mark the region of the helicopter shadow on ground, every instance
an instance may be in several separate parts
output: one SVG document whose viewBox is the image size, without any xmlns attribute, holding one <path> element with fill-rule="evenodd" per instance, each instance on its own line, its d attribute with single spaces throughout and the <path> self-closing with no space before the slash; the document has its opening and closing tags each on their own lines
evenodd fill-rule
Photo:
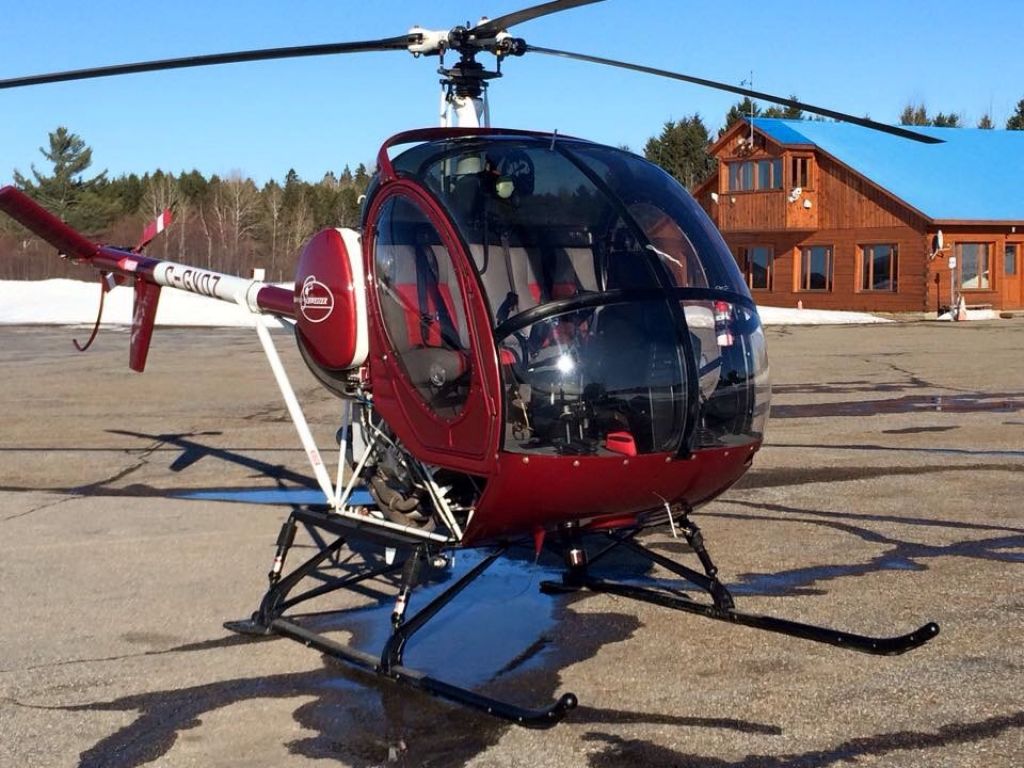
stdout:
<svg viewBox="0 0 1024 768">
<path fill-rule="evenodd" d="M 840 513 L 729 499 L 718 503 L 750 509 L 749 513 L 706 511 L 701 515 L 760 525 L 773 522 L 806 523 L 823 526 L 886 548 L 868 562 L 816 565 L 768 573 L 741 573 L 727 586 L 736 596 L 777 596 L 827 593 L 824 584 L 835 579 L 889 570 L 926 570 L 929 559 L 946 557 L 971 558 L 1008 563 L 1024 563 L 1024 528 L 873 514 Z M 582 739 L 602 746 L 589 757 L 591 768 L 617 768 L 623 765 L 642 765 L 652 768 L 814 768 L 858 762 L 861 758 L 888 757 L 900 764 L 921 764 L 913 759 L 912 752 L 983 742 L 1024 728 L 1024 709 L 977 720 L 937 725 L 934 730 L 902 730 L 849 739 L 825 748 L 799 753 L 769 754 L 749 754 L 734 760 L 674 750 L 647 740 L 626 738 L 606 731 L 591 730 Z M 959 530 L 979 538 L 967 538 L 940 545 L 923 544 L 883 534 L 869 527 L 871 523 L 893 523 L 910 526 Z M 658 541 L 653 548 L 671 555 L 688 553 L 689 546 L 677 540 Z"/>
<path fill-rule="evenodd" d="M 971 722 L 956 722 L 939 726 L 933 731 L 897 731 L 849 739 L 827 748 L 788 754 L 749 754 L 734 760 L 680 752 L 643 740 L 626 739 L 606 733 L 592 732 L 585 736 L 585 740 L 604 744 L 603 749 L 590 757 L 591 768 L 618 768 L 625 765 L 642 765 L 646 768 L 677 768 L 682 765 L 691 768 L 822 768 L 833 765 L 847 765 L 858 763 L 860 758 L 890 757 L 895 765 L 928 765 L 928 758 L 918 755 L 916 760 L 913 752 L 975 743 L 999 737 L 1008 732 L 1024 728 L 1024 709 L 1008 714 L 994 716 Z"/>
<path fill-rule="evenodd" d="M 824 594 L 827 590 L 821 585 L 835 579 L 893 570 L 927 571 L 927 560 L 946 557 L 969 558 L 1013 564 L 1024 563 L 1024 528 L 895 516 L 834 512 L 731 499 L 720 504 L 749 509 L 747 513 L 716 511 L 703 513 L 709 517 L 747 522 L 769 523 L 776 522 L 810 524 L 829 528 L 883 548 L 882 552 L 868 561 L 820 564 L 766 573 L 741 573 L 727 586 L 737 596 L 782 596 Z M 964 531 L 975 536 L 939 545 L 904 540 L 874 530 L 866 525 L 871 522 L 892 523 L 920 528 L 940 528 Z M 660 547 L 669 550 L 686 548 L 668 543 Z M 987 532 L 1000 535 L 976 537 Z"/>
<path fill-rule="evenodd" d="M 220 437 L 223 433 L 215 431 L 208 431 L 193 433 L 170 433 L 152 434 L 126 430 L 107 430 L 108 433 L 150 440 L 152 444 L 145 450 L 150 453 L 165 446 L 181 449 L 181 453 L 169 465 L 170 471 L 177 473 L 184 471 L 204 458 L 209 458 L 233 464 L 253 471 L 257 477 L 266 477 L 274 480 L 281 484 L 287 481 L 301 487 L 315 489 L 317 485 L 316 481 L 308 475 L 291 470 L 279 464 L 274 464 L 260 460 L 237 449 L 213 446 L 205 442 L 193 439 L 199 437 Z"/>
<path fill-rule="evenodd" d="M 305 502 L 310 492 L 320 493 L 316 481 L 311 477 L 278 464 L 260 460 L 244 452 L 251 449 L 218 447 L 196 439 L 203 437 L 218 437 L 224 433 L 216 431 L 153 434 L 123 430 L 107 430 L 108 433 L 147 439 L 150 443 L 142 447 L 129 449 L 101 449 L 118 454 L 127 454 L 135 460 L 127 466 L 120 467 L 106 476 L 81 485 L 44 487 L 7 485 L 0 486 L 0 490 L 12 492 L 40 491 L 69 496 L 101 496 L 146 498 L 163 497 L 217 500 L 217 493 L 230 490 L 240 495 L 225 500 L 253 503 L 265 503 L 288 504 L 293 497 Z M 204 458 L 226 462 L 252 471 L 251 478 L 266 478 L 274 481 L 278 496 L 260 498 L 258 489 L 183 489 L 179 491 L 155 487 L 141 483 L 126 482 L 136 471 L 149 464 L 169 447 L 177 454 L 167 467 L 173 473 L 182 473 Z M 18 448 L 8 450 L 50 452 L 50 448 Z M 208 490 L 215 496 L 202 496 L 204 490 Z M 247 491 L 255 495 L 246 496 Z"/>
<path fill-rule="evenodd" d="M 135 720 L 80 754 L 82 767 L 129 768 L 159 759 L 170 751 L 181 734 L 200 725 L 205 715 L 245 701 L 261 699 L 313 698 L 294 709 L 293 718 L 309 734 L 285 744 L 290 753 L 312 758 L 337 760 L 361 768 L 385 764 L 404 766 L 459 766 L 483 752 L 514 726 L 323 657 L 323 667 L 314 671 L 219 681 L 194 687 L 134 694 L 111 701 L 61 708 L 66 710 L 137 712 Z M 445 620 L 414 638 L 406 655 L 407 663 L 450 681 L 531 707 L 550 702 L 567 687 L 560 679 L 561 670 L 596 655 L 604 645 L 628 640 L 641 626 L 636 616 L 609 612 L 578 614 L 571 608 L 580 595 L 545 596 L 537 591 L 539 575 L 554 575 L 552 562 L 533 563 L 533 552 L 515 550 L 496 564 L 491 582 L 476 584 L 444 610 Z M 623 711 L 583 705 L 569 715 L 569 722 L 581 725 L 650 724 L 688 728 L 710 728 L 769 735 L 782 733 L 778 726 L 734 719 Z M 354 647 L 377 648 L 388 631 L 391 602 L 382 600 L 364 607 L 298 620 L 322 633 L 345 628 Z M 231 637 L 170 648 L 160 653 L 193 652 L 238 644 L 238 639 Z M 610 569 L 619 574 L 646 568 L 634 558 L 617 555 Z M 459 571 L 470 568 L 479 553 L 460 553 Z M 418 597 L 422 606 L 440 582 L 428 585 Z M 523 574 L 532 567 L 537 573 L 531 578 Z"/>
</svg>

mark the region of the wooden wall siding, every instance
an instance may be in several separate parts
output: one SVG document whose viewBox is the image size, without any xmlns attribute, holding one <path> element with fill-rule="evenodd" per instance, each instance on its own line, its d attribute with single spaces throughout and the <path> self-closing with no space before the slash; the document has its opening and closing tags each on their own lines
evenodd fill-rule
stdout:
<svg viewBox="0 0 1024 768">
<path fill-rule="evenodd" d="M 751 291 L 755 301 L 766 306 L 795 307 L 800 300 L 807 309 L 842 309 L 858 311 L 897 312 L 920 312 L 935 307 L 927 304 L 929 294 L 925 285 L 927 254 L 927 238 L 923 232 L 913 228 L 903 226 L 856 230 L 821 230 L 810 235 L 806 233 L 725 234 L 726 240 L 735 256 L 741 247 L 753 245 L 770 245 L 774 251 L 773 289 L 769 291 Z M 896 243 L 899 247 L 898 292 L 859 291 L 859 255 L 861 245 Z M 812 245 L 831 245 L 833 249 L 833 284 L 830 292 L 796 290 L 799 283 L 798 269 L 802 247 Z"/>
<path fill-rule="evenodd" d="M 924 220 L 917 214 L 878 189 L 861 176 L 830 158 L 819 153 L 817 157 L 819 190 L 818 203 L 820 210 L 818 222 L 821 229 L 830 230 L 851 228 L 868 229 L 901 226 L 923 228 Z"/>
<path fill-rule="evenodd" d="M 786 194 L 781 189 L 763 192 L 754 192 L 720 193 L 716 222 L 723 232 L 764 231 L 780 231 L 786 229 L 787 221 Z"/>
<path fill-rule="evenodd" d="M 717 178 L 713 177 L 710 182 L 696 192 L 694 196 L 698 203 L 721 231 L 721 227 L 718 218 L 718 207 L 711 199 L 710 195 L 713 190 L 717 190 Z"/>
<path fill-rule="evenodd" d="M 789 178 L 788 155 L 771 142 L 766 141 L 763 135 L 755 134 L 754 148 L 748 148 L 749 131 L 738 131 L 717 150 L 716 157 L 719 162 L 719 170 L 716 178 L 707 186 L 707 190 L 715 190 L 719 196 L 719 203 L 715 205 L 711 203 L 709 194 L 702 194 L 702 204 L 721 231 L 780 231 L 798 225 L 810 230 L 817 226 L 816 218 L 817 212 L 812 209 L 812 216 L 800 215 L 797 225 L 790 220 L 791 211 L 795 206 L 787 203 L 786 199 L 791 186 Z M 729 191 L 728 163 L 733 162 L 767 160 L 782 160 L 783 186 L 779 189 L 764 191 Z"/>
<path fill-rule="evenodd" d="M 797 230 L 815 230 L 821 225 L 821 215 L 820 194 L 815 190 L 802 190 L 800 197 L 792 202 L 788 200 L 789 191 L 788 187 L 783 197 L 785 202 L 786 218 L 786 228 Z"/>
</svg>

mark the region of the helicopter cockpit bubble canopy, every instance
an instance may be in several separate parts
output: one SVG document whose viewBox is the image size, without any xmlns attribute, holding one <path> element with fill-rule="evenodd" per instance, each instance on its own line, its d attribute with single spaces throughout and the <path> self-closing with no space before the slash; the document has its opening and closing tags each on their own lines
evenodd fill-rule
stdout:
<svg viewBox="0 0 1024 768">
<path fill-rule="evenodd" d="M 735 262 L 714 225 L 685 189 L 658 167 L 628 152 L 562 136 L 500 132 L 451 135 L 419 144 L 387 160 L 386 173 L 423 185 L 452 221 L 486 297 L 501 378 L 504 419 L 502 446 L 506 452 L 558 455 L 638 455 L 760 443 L 768 413 L 770 390 L 764 337 L 754 304 Z"/>
</svg>

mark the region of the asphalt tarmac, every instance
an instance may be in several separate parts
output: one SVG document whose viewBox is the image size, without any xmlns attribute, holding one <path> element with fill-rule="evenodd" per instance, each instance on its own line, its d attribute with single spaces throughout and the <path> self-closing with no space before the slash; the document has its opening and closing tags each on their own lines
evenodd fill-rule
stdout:
<svg viewBox="0 0 1024 768">
<path fill-rule="evenodd" d="M 450 607 L 438 627 L 411 645 L 406 660 L 435 674 L 537 706 L 571 690 L 582 703 L 562 724 L 546 732 L 521 729 L 325 661 L 319 653 L 286 639 L 250 641 L 223 630 L 222 621 L 249 616 L 262 596 L 278 530 L 289 506 L 232 502 L 238 491 L 298 488 L 310 472 L 252 332 L 158 329 L 144 376 L 127 371 L 127 332 L 104 330 L 92 351 L 79 356 L 70 343 L 82 330 L 2 327 L 0 343 L 0 758 L 1 766 L 381 766 L 705 766 L 1020 766 L 1024 762 L 1024 320 L 957 324 L 916 323 L 861 327 L 791 327 L 768 332 L 775 397 L 765 446 L 740 484 L 694 516 L 740 608 L 869 634 L 901 634 L 933 620 L 943 629 L 930 644 L 900 657 L 873 657 L 603 595 L 546 597 L 537 588 L 550 566 L 532 567 L 528 557 L 509 558 Z M 332 444 L 339 404 L 304 369 L 290 341 L 280 336 L 280 348 L 323 447 Z M 362 599 L 350 625 L 354 642 L 375 643 L 391 609 Z M 661 552 L 692 561 L 684 546 L 663 531 L 645 539 Z M 475 556 L 463 552 L 454 569 L 467 569 Z"/>
</svg>

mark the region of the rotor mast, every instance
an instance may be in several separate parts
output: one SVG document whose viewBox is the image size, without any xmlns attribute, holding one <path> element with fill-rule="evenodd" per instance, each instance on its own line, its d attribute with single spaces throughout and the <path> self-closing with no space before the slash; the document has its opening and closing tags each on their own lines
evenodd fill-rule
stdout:
<svg viewBox="0 0 1024 768">
<path fill-rule="evenodd" d="M 440 61 L 438 72 L 442 77 L 439 115 L 441 127 L 490 127 L 490 119 L 487 92 L 488 81 L 501 76 L 501 62 L 507 55 L 522 56 L 528 47 L 522 38 L 514 38 L 505 30 L 494 32 L 485 16 L 474 26 L 457 26 L 449 30 L 428 30 L 415 25 L 408 33 L 408 49 L 414 56 L 437 55 Z M 497 61 L 495 69 L 490 70 L 476 60 L 476 55 L 481 52 L 493 53 Z M 450 67 L 445 66 L 444 56 L 449 52 L 457 53 L 460 59 Z"/>
</svg>

